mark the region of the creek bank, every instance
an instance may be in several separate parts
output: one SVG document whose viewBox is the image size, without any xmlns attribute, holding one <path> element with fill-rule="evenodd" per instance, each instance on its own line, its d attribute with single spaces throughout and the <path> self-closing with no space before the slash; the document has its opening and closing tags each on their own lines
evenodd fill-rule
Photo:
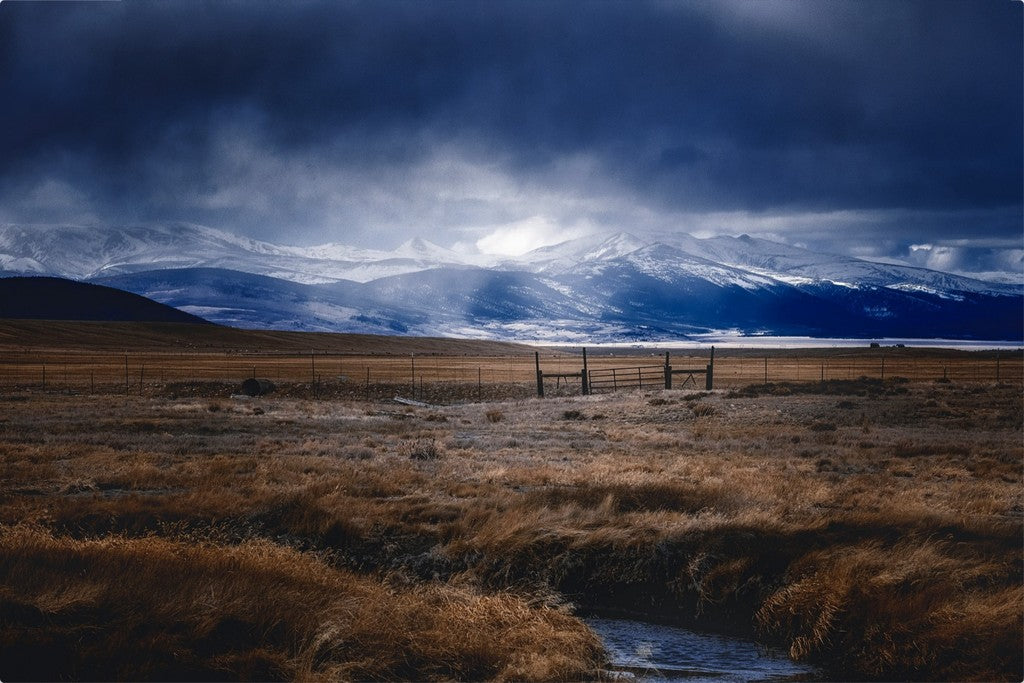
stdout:
<svg viewBox="0 0 1024 683">
<path fill-rule="evenodd" d="M 927 567 L 948 561 L 946 553 L 960 554 L 965 544 L 984 555 L 1002 559 L 1017 540 L 1009 531 L 947 530 L 945 541 L 931 541 L 936 527 L 907 525 L 873 526 L 831 524 L 821 528 L 788 531 L 722 525 L 710 530 L 667 535 L 642 532 L 629 536 L 538 528 L 491 543 L 470 533 L 455 537 L 440 531 L 412 534 L 378 529 L 336 549 L 336 560 L 368 572 L 382 571 L 410 582 L 470 580 L 486 591 L 510 590 L 527 596 L 548 595 L 572 604 L 577 614 L 624 617 L 742 638 L 796 653 L 801 661 L 815 665 L 823 678 L 932 680 L 964 677 L 972 671 L 1012 671 L 1020 657 L 1002 645 L 1016 638 L 1012 629 L 991 638 L 979 633 L 969 644 L 980 656 L 963 657 L 943 644 L 946 626 L 937 623 L 912 600 L 905 600 L 907 583 L 877 584 L 893 566 L 922 574 L 915 589 L 932 601 L 949 591 L 942 578 Z M 1020 559 L 982 565 L 994 581 L 1013 587 Z M 919 555 L 929 560 L 924 565 L 915 560 Z M 826 605 L 828 622 L 820 621 Z M 814 631 L 824 623 L 823 637 Z"/>
</svg>

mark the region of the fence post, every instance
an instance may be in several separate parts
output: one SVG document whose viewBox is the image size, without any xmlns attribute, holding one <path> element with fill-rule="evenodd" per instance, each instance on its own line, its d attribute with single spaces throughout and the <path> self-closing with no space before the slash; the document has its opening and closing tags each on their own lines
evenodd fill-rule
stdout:
<svg viewBox="0 0 1024 683">
<path fill-rule="evenodd" d="M 881 380 L 883 380 L 884 382 L 885 374 L 885 357 L 884 354 L 881 358 Z"/>
<path fill-rule="evenodd" d="M 539 364 L 539 352 L 535 352 L 535 365 L 536 371 L 537 393 L 538 397 L 543 398 L 544 396 L 543 376 Z"/>
<path fill-rule="evenodd" d="M 768 358 L 764 356 L 764 384 L 768 385 Z"/>
<path fill-rule="evenodd" d="M 710 361 L 706 369 L 706 390 L 710 392 L 713 388 L 714 362 L 714 346 L 711 347 Z"/>
<path fill-rule="evenodd" d="M 481 366 L 478 366 L 478 373 L 477 394 L 477 398 L 479 402 L 482 398 L 482 373 Z"/>
<path fill-rule="evenodd" d="M 670 362 L 670 352 L 666 350 L 665 354 L 664 373 L 664 385 L 666 390 L 672 389 L 672 378 Z"/>
<path fill-rule="evenodd" d="M 582 395 L 590 395 L 590 390 L 588 378 L 588 373 L 587 352 L 585 347 L 583 347 L 583 368 L 581 374 L 581 387 Z"/>
<path fill-rule="evenodd" d="M 1000 353 L 997 349 L 996 356 L 996 373 L 995 378 L 998 383 L 1000 380 Z"/>
<path fill-rule="evenodd" d="M 416 392 L 416 387 L 415 364 L 415 355 L 413 351 L 410 355 L 411 357 L 411 366 L 412 388 L 412 396 L 415 400 Z"/>
<path fill-rule="evenodd" d="M 129 386 L 128 358 L 127 353 L 124 358 L 125 366 L 125 386 L 126 396 L 128 396 L 130 391 Z"/>
</svg>

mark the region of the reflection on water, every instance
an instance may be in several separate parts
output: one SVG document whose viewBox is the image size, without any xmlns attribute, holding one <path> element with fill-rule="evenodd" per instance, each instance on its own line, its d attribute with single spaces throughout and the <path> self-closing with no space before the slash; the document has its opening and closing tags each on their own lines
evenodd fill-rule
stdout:
<svg viewBox="0 0 1024 683">
<path fill-rule="evenodd" d="M 781 652 L 766 651 L 750 641 L 717 635 L 698 633 L 681 628 L 628 620 L 591 618 L 584 621 L 601 637 L 610 656 L 613 668 L 633 672 L 642 678 L 685 681 L 691 683 L 706 681 L 717 683 L 728 682 L 804 680 L 815 677 L 815 670 L 809 666 L 792 662 Z"/>
</svg>

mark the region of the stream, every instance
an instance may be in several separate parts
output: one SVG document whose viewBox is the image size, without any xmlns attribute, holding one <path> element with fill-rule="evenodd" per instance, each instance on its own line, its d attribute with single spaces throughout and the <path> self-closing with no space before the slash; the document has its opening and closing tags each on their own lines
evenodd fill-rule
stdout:
<svg viewBox="0 0 1024 683">
<path fill-rule="evenodd" d="M 622 619 L 586 618 L 586 622 L 602 640 L 610 657 L 612 670 L 633 673 L 639 680 L 666 681 L 684 681 L 688 683 L 714 682 L 783 681 L 814 680 L 818 672 L 811 666 L 793 662 L 783 652 L 766 650 L 752 641 L 714 634 L 700 633 L 677 627 Z"/>
</svg>

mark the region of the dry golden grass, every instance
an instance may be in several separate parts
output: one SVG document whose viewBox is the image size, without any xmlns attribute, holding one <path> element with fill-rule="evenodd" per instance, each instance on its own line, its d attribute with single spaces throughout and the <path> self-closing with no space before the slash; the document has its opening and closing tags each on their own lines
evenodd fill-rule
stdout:
<svg viewBox="0 0 1024 683">
<path fill-rule="evenodd" d="M 301 646 L 286 649 L 270 637 L 250 647 L 274 653 L 229 667 L 232 676 L 455 677 L 568 678 L 598 664 L 592 638 L 570 615 L 557 613 L 576 648 L 571 665 L 558 658 L 544 640 L 515 641 L 502 613 L 517 604 L 543 623 L 557 616 L 528 603 L 533 595 L 557 593 L 584 610 L 664 618 L 692 626 L 745 632 L 787 646 L 793 655 L 821 663 L 838 678 L 1011 679 L 1021 678 L 1022 472 L 1024 412 L 1018 387 L 995 384 L 842 380 L 823 385 L 783 385 L 707 393 L 691 389 L 419 408 L 379 402 L 311 400 L 282 396 L 253 400 L 156 395 L 139 398 L 19 393 L 0 398 L 0 525 L 30 522 L 54 535 L 30 536 L 46 550 L 46 584 L 96 591 L 57 555 L 80 556 L 108 546 L 236 558 L 232 553 L 282 553 L 284 567 L 303 567 L 435 605 L 459 622 L 499 624 L 480 640 L 459 636 L 469 659 L 482 658 L 503 639 L 515 654 L 490 657 L 488 668 L 442 669 L 450 645 L 413 644 L 410 618 L 382 616 L 380 659 L 360 670 L 346 656 L 302 659 L 319 632 L 289 625 Z M 188 591 L 180 596 L 188 637 L 165 625 L 154 627 L 196 658 L 203 641 Z M 3 625 L 31 642 L 31 610 Z M 411 647 L 424 654 L 417 671 L 393 668 Z M 31 594 L 5 573 L 5 595 Z M 273 596 L 265 609 L 292 613 Z M 120 636 L 131 632 L 130 621 L 115 621 Z M 209 578 L 226 566 L 210 558 Z M 376 579 L 350 573 L 388 576 L 389 590 Z M 476 605 L 472 619 L 460 605 Z"/>
<path fill-rule="evenodd" d="M 241 381 L 254 375 L 274 380 L 280 396 L 326 399 L 381 400 L 399 394 L 435 403 L 526 398 L 536 394 L 534 348 L 516 344 L 486 341 L 243 330 L 206 325 L 146 324 L 0 320 L 0 388 L 31 388 L 80 393 L 225 397 L 238 390 Z M 751 350 L 720 351 L 715 362 L 715 386 L 735 388 L 754 383 L 855 381 L 862 377 L 881 379 L 897 377 L 919 381 L 1024 382 L 1024 354 L 1019 351 L 967 351 L 906 348 L 855 349 Z M 588 369 L 649 367 L 648 388 L 658 388 L 664 352 L 630 349 L 591 349 Z M 539 349 L 542 370 L 547 373 L 572 373 L 583 368 L 579 349 Z M 710 351 L 678 350 L 670 354 L 673 369 L 704 369 Z M 579 379 L 547 378 L 544 388 L 549 396 L 579 394 Z M 704 375 L 676 375 L 675 389 L 703 390 Z"/>
<path fill-rule="evenodd" d="M 228 546 L 156 538 L 74 540 L 31 528 L 15 527 L 0 531 L 0 660 L 6 680 L 146 680 L 150 679 L 331 680 L 510 680 L 566 680 L 592 675 L 600 656 L 600 643 L 581 623 L 557 609 L 530 605 L 509 594 L 484 595 L 441 585 L 399 588 L 328 566 L 314 557 L 261 540 Z"/>
</svg>

